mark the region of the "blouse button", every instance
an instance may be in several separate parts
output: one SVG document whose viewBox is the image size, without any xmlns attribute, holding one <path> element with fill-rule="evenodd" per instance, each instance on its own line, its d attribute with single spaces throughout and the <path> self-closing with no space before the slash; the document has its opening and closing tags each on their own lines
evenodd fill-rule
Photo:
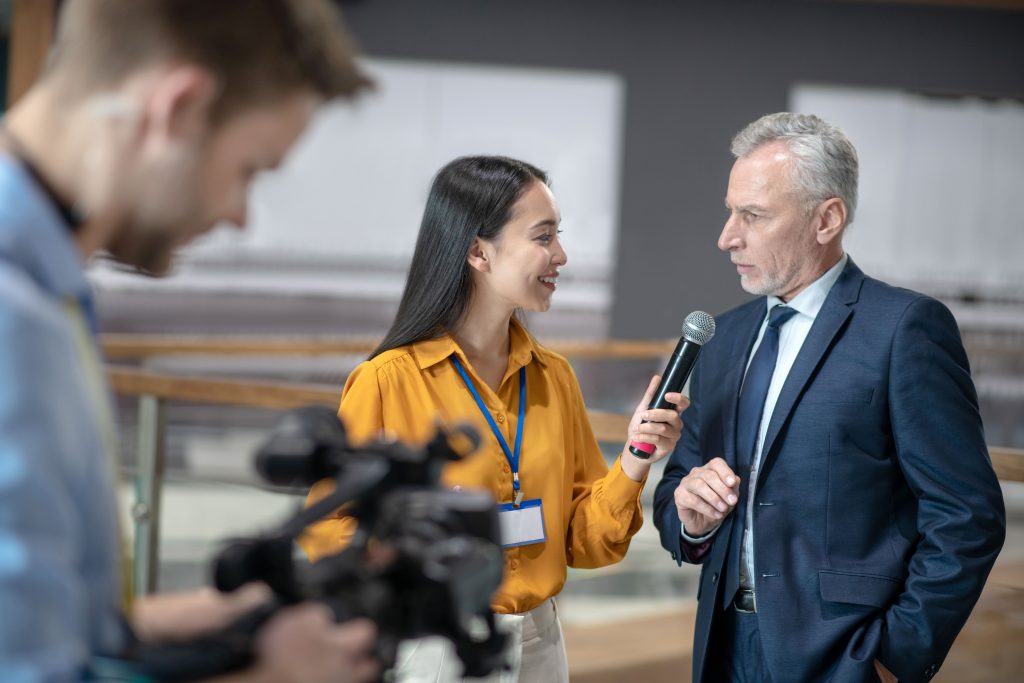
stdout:
<svg viewBox="0 0 1024 683">
<path fill-rule="evenodd" d="M 510 471 L 510 467 L 506 462 L 503 466 L 503 470 L 505 473 L 509 473 Z"/>
<path fill-rule="evenodd" d="M 498 413 L 496 418 L 499 423 L 503 423 L 504 422 L 504 418 L 503 414 L 499 413 Z"/>
</svg>

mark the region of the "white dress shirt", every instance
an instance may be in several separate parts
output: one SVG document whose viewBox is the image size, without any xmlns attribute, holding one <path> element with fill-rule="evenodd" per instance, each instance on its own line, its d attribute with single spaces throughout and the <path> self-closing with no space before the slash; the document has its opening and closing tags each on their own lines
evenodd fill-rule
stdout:
<svg viewBox="0 0 1024 683">
<path fill-rule="evenodd" d="M 762 340 L 768 321 L 768 312 L 777 305 L 783 304 L 797 311 L 779 330 L 779 350 L 777 360 L 765 401 L 757 436 L 748 486 L 748 495 L 741 557 L 740 584 L 742 588 L 754 588 L 754 564 L 752 523 L 757 476 L 760 465 L 762 447 L 775 405 L 790 371 L 830 290 L 838 279 L 848 260 L 845 253 L 836 264 L 787 303 L 774 296 L 767 297 L 764 319 L 747 361 L 748 367 Z M 683 529 L 683 539 L 690 543 L 701 543 L 712 537 L 717 532 L 717 528 L 699 538 L 690 537 Z"/>
</svg>

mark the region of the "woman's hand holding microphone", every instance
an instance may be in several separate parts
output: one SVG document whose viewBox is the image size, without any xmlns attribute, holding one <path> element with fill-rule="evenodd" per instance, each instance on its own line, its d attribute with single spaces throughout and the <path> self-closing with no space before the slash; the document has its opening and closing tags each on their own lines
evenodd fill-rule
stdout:
<svg viewBox="0 0 1024 683">
<path fill-rule="evenodd" d="M 681 393 L 669 392 L 664 395 L 665 400 L 674 405 L 674 408 L 649 409 L 648 407 L 661 380 L 660 375 L 654 375 L 643 398 L 637 407 L 630 422 L 628 432 L 628 442 L 623 449 L 621 460 L 621 466 L 626 475 L 636 481 L 642 481 L 646 476 L 652 464 L 670 454 L 674 449 L 681 435 L 682 425 L 681 414 L 690 404 L 689 399 Z M 654 447 L 648 458 L 642 459 L 636 456 L 630 449 L 630 444 L 648 444 Z"/>
</svg>

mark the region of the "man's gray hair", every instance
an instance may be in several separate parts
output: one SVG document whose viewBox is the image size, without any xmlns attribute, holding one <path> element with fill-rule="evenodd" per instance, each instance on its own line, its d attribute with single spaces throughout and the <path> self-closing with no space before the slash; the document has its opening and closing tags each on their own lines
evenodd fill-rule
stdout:
<svg viewBox="0 0 1024 683">
<path fill-rule="evenodd" d="M 847 208 L 847 224 L 852 223 L 857 203 L 858 171 L 858 158 L 854 146 L 840 129 L 813 115 L 781 112 L 764 116 L 745 127 L 732 139 L 731 152 L 737 158 L 745 157 L 763 145 L 776 141 L 783 141 L 795 158 L 792 170 L 792 180 L 805 199 L 809 210 L 829 198 L 839 197 Z"/>
</svg>

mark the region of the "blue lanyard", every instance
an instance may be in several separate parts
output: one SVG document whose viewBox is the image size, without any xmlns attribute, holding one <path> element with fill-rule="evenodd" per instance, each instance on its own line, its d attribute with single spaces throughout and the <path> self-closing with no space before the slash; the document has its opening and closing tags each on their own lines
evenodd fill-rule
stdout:
<svg viewBox="0 0 1024 683">
<path fill-rule="evenodd" d="M 476 402 L 480 411 L 487 420 L 495 437 L 503 451 L 512 471 L 516 505 L 521 501 L 522 497 L 520 490 L 519 467 L 523 428 L 525 420 L 526 377 L 525 366 L 519 369 L 519 396 L 518 419 L 514 450 L 510 450 L 508 444 L 482 399 L 469 376 L 456 356 L 450 356 L 454 366 L 461 376 Z"/>
</svg>

